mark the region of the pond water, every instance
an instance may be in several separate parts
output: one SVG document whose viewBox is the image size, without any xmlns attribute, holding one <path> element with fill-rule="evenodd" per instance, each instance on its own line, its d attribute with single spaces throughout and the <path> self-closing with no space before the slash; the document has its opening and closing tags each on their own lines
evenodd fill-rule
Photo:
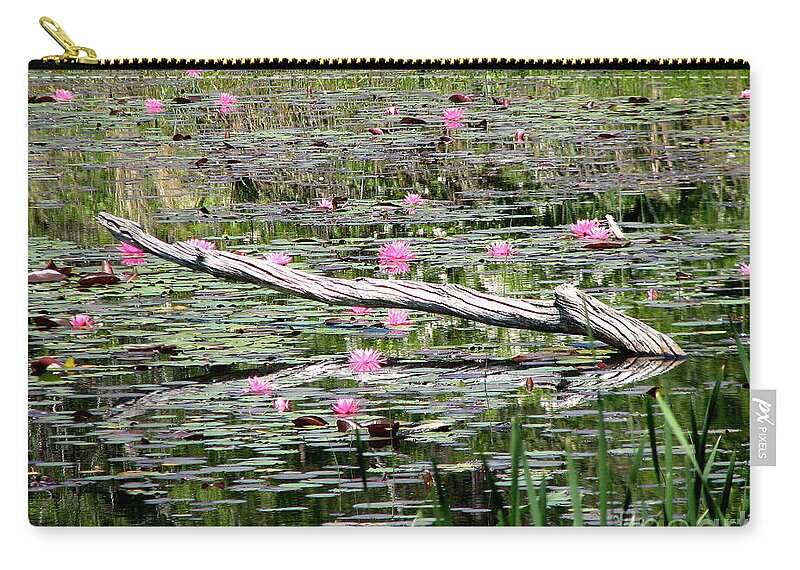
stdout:
<svg viewBox="0 0 800 570">
<path fill-rule="evenodd" d="M 435 459 L 457 525 L 495 525 L 484 459 L 502 491 L 509 485 L 509 422 L 517 417 L 534 479 L 547 481 L 548 524 L 572 524 L 564 445 L 572 442 L 587 524 L 598 523 L 598 398 L 602 398 L 611 482 L 611 524 L 640 524 L 660 513 L 658 480 L 648 446 L 631 507 L 624 518 L 620 510 L 637 447 L 647 430 L 646 409 L 653 386 L 661 388 L 682 426 L 701 418 L 713 384 L 722 382 L 711 434 L 723 438 L 709 478 L 718 497 L 732 451 L 737 451 L 731 502 L 740 506 L 748 495 L 748 383 L 736 336 L 748 345 L 750 289 L 738 266 L 749 263 L 749 101 L 739 95 L 750 84 L 747 71 L 251 71 L 207 71 L 195 79 L 180 71 L 31 71 L 31 96 L 70 88 L 74 100 L 29 105 L 29 267 L 40 270 L 50 259 L 80 275 L 97 271 L 107 259 L 122 282 L 81 288 L 75 279 L 29 285 L 29 316 L 61 319 L 88 313 L 96 321 L 92 329 L 30 325 L 29 360 L 52 357 L 71 366 L 29 377 L 30 521 L 39 525 L 213 525 L 432 524 L 435 490 L 429 474 Z M 567 281 L 677 340 L 690 358 L 663 366 L 627 360 L 611 348 L 579 337 L 503 328 L 411 311 L 411 325 L 387 327 L 383 308 L 359 318 L 348 310 L 194 272 L 156 258 L 124 256 L 94 217 L 101 211 L 132 219 L 167 242 L 201 237 L 222 250 L 292 255 L 291 267 L 339 277 L 380 276 L 377 249 L 391 239 L 407 239 L 418 254 L 404 278 L 461 285 L 506 296 L 551 299 L 554 287 Z M 401 424 L 401 435 L 391 440 L 338 431 L 331 405 L 338 397 L 362 400 L 357 421 L 383 416 Z M 608 214 L 618 221 L 631 244 L 616 249 L 587 249 L 585 240 L 571 238 L 569 223 Z M 354 348 L 378 348 L 390 361 L 376 373 L 353 373 L 346 356 Z M 248 391 L 249 376 L 268 376 L 292 409 L 278 413 L 267 395 Z M 513 242 L 517 255 L 494 259 L 485 250 L 497 240 Z M 328 425 L 296 429 L 293 418 L 319 415 Z M 216 102 L 220 91 L 237 96 L 229 111 Z M 463 109 L 463 119 L 442 123 L 442 111 Z M 407 193 L 421 194 L 422 203 L 410 209 L 402 201 Z M 147 112 L 146 99 L 163 100 L 163 112 Z M 473 103 L 451 103 L 454 92 L 473 95 Z M 335 210 L 318 207 L 319 198 L 335 199 Z M 675 500 L 675 519 L 686 516 L 681 498 Z M 436 421 L 438 430 L 402 431 Z M 682 458 L 676 485 L 685 487 Z"/>
</svg>

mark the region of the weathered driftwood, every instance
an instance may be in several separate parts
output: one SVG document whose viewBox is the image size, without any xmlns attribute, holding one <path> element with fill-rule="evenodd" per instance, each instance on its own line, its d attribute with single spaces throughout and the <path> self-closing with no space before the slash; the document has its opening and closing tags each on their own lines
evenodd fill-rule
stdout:
<svg viewBox="0 0 800 570">
<path fill-rule="evenodd" d="M 189 268 L 224 278 L 249 282 L 309 299 L 333 305 L 356 305 L 378 308 L 403 308 L 458 317 L 497 326 L 585 336 L 589 327 L 596 339 L 629 353 L 682 358 L 686 354 L 672 339 L 640 321 L 613 309 L 568 284 L 559 285 L 555 290 L 553 300 L 516 299 L 489 294 L 458 285 L 441 285 L 417 281 L 364 278 L 350 279 L 332 278 L 283 266 L 266 261 L 222 251 L 206 250 L 181 242 L 170 244 L 162 241 L 144 231 L 138 223 L 101 212 L 97 220 L 118 239 L 133 244 L 154 255 Z"/>
</svg>

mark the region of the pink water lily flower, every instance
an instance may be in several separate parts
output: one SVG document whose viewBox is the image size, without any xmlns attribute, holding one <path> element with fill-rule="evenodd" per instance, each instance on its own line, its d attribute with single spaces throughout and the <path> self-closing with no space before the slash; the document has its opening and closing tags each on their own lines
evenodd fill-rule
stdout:
<svg viewBox="0 0 800 570">
<path fill-rule="evenodd" d="M 201 77 L 204 71 L 200 70 L 187 70 L 185 73 L 188 77 L 197 78 Z"/>
<path fill-rule="evenodd" d="M 517 142 L 524 142 L 527 136 L 524 130 L 522 129 L 517 129 L 514 134 L 514 141 Z"/>
<path fill-rule="evenodd" d="M 457 129 L 463 127 L 463 123 L 459 122 L 464 118 L 464 110 L 460 108 L 447 108 L 442 111 L 442 116 L 446 128 L 451 129 Z"/>
<path fill-rule="evenodd" d="M 749 88 L 744 90 L 741 93 L 741 98 L 744 98 L 749 99 L 750 97 L 750 90 Z"/>
<path fill-rule="evenodd" d="M 289 255 L 282 252 L 278 252 L 274 253 L 269 253 L 263 256 L 263 259 L 269 262 L 274 263 L 280 265 L 287 265 L 293 261 L 293 257 Z"/>
<path fill-rule="evenodd" d="M 464 117 L 464 110 L 460 108 L 447 108 L 443 110 L 442 115 L 443 119 L 447 121 L 461 121 Z"/>
<path fill-rule="evenodd" d="M 382 265 L 381 268 L 385 273 L 392 275 L 400 275 L 408 273 L 411 271 L 411 267 L 408 262 L 400 261 L 395 261 L 397 262 L 392 262 Z"/>
<path fill-rule="evenodd" d="M 273 407 L 279 412 L 284 412 L 289 410 L 290 404 L 290 400 L 286 399 L 282 397 L 277 397 L 273 403 Z"/>
<path fill-rule="evenodd" d="M 355 349 L 348 354 L 350 368 L 356 372 L 371 372 L 379 370 L 386 361 L 386 359 L 378 350 L 372 349 Z"/>
<path fill-rule="evenodd" d="M 148 113 L 162 113 L 164 109 L 163 108 L 163 102 L 157 99 L 148 99 L 145 101 L 146 111 Z"/>
<path fill-rule="evenodd" d="M 516 249 L 510 242 L 504 241 L 498 241 L 500 242 L 495 242 L 488 246 L 487 245 L 486 252 L 488 253 L 493 257 L 508 257 L 517 253 Z"/>
<path fill-rule="evenodd" d="M 223 92 L 219 96 L 216 103 L 220 106 L 220 112 L 230 112 L 233 110 L 233 106 L 237 103 L 237 97 L 227 93 Z"/>
<path fill-rule="evenodd" d="M 72 91 L 68 90 L 60 89 L 56 89 L 54 93 L 53 98 L 59 101 L 70 101 L 74 99 Z"/>
<path fill-rule="evenodd" d="M 147 262 L 144 254 L 122 254 L 121 263 L 126 266 L 137 266 L 146 264 Z"/>
<path fill-rule="evenodd" d="M 361 316 L 365 316 L 371 313 L 374 309 L 361 306 L 354 306 L 350 308 L 350 313 L 354 315 Z"/>
<path fill-rule="evenodd" d="M 411 206 L 418 206 L 422 204 L 423 200 L 421 195 L 417 193 L 407 193 L 404 198 L 404 204 Z"/>
<path fill-rule="evenodd" d="M 215 250 L 216 246 L 214 243 L 204 240 L 196 238 L 192 238 L 184 242 L 190 245 L 204 250 Z"/>
<path fill-rule="evenodd" d="M 584 236 L 590 232 L 593 228 L 599 227 L 599 222 L 597 219 L 587 220 L 583 220 L 579 219 L 575 224 L 570 224 L 570 228 L 573 233 L 578 236 Z"/>
<path fill-rule="evenodd" d="M 145 255 L 142 249 L 139 248 L 132 244 L 126 242 L 122 242 L 116 249 L 120 252 L 122 258 L 121 261 L 125 266 L 133 266 L 145 264 Z"/>
<path fill-rule="evenodd" d="M 590 229 L 584 236 L 586 239 L 599 241 L 604 240 L 608 240 L 611 236 L 611 232 L 606 228 L 601 226 L 597 226 Z"/>
<path fill-rule="evenodd" d="M 409 242 L 402 240 L 396 240 L 384 244 L 380 247 L 378 257 L 378 262 L 382 270 L 391 274 L 398 274 L 410 272 L 409 262 L 416 258 L 416 254 L 411 249 Z"/>
<path fill-rule="evenodd" d="M 388 310 L 388 314 L 384 324 L 388 326 L 396 326 L 411 325 L 412 323 L 407 312 L 403 310 L 397 309 Z"/>
<path fill-rule="evenodd" d="M 350 398 L 340 398 L 332 406 L 333 411 L 338 415 L 343 416 L 353 415 L 359 412 L 361 408 L 361 401 Z"/>
<path fill-rule="evenodd" d="M 252 376 L 248 378 L 248 387 L 251 392 L 258 393 L 262 393 L 271 396 L 274 386 L 267 378 L 263 377 Z"/>
<path fill-rule="evenodd" d="M 658 299 L 659 298 L 659 294 L 657 290 L 652 288 L 649 288 L 646 293 L 646 297 L 648 301 L 653 301 Z"/>
<path fill-rule="evenodd" d="M 121 242 L 119 246 L 116 248 L 120 253 L 134 255 L 139 255 L 144 253 L 143 250 L 132 244 L 125 242 Z"/>
<path fill-rule="evenodd" d="M 386 115 L 395 116 L 395 115 L 399 115 L 399 110 L 398 108 L 394 106 L 390 106 L 385 110 Z"/>
<path fill-rule="evenodd" d="M 86 314 L 76 314 L 69 319 L 70 324 L 73 330 L 88 330 L 93 328 L 95 324 L 94 319 L 90 315 Z"/>
<path fill-rule="evenodd" d="M 751 265 L 742 263 L 743 264 L 737 265 L 740 275 L 745 276 L 750 276 L 750 266 Z"/>
<path fill-rule="evenodd" d="M 325 198 L 319 198 L 317 199 L 318 207 L 328 210 L 333 210 L 335 206 L 332 200 L 333 199 Z"/>
</svg>

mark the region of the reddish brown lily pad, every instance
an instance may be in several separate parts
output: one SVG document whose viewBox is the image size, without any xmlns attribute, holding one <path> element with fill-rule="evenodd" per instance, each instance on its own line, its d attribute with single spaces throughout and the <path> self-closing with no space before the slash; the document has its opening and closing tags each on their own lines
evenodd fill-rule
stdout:
<svg viewBox="0 0 800 570">
<path fill-rule="evenodd" d="M 454 103 L 468 103 L 473 102 L 473 99 L 469 96 L 465 94 L 461 93 L 457 93 L 450 96 L 449 100 Z"/>
<path fill-rule="evenodd" d="M 53 260 L 49 260 L 44 269 L 53 270 L 57 271 L 68 277 L 72 272 L 72 267 L 63 267 L 59 268 Z"/>
<path fill-rule="evenodd" d="M 748 119 L 747 115 L 743 113 L 735 113 L 737 114 L 725 115 L 721 117 L 721 121 L 744 121 Z"/>
<path fill-rule="evenodd" d="M 123 347 L 130 352 L 157 352 L 163 354 L 177 354 L 179 351 L 175 345 L 157 344 L 151 345 L 135 345 Z"/>
<path fill-rule="evenodd" d="M 369 420 L 362 422 L 361 426 L 367 428 L 369 435 L 373 437 L 378 437 L 385 438 L 394 437 L 397 433 L 400 426 L 399 422 L 392 422 L 387 418 L 378 418 L 376 419 Z"/>
<path fill-rule="evenodd" d="M 360 425 L 356 422 L 348 418 L 339 418 L 336 423 L 338 432 L 342 432 L 355 431 L 359 429 Z"/>
<path fill-rule="evenodd" d="M 31 371 L 32 375 L 39 376 L 43 375 L 50 367 L 57 368 L 63 367 L 63 364 L 59 361 L 53 358 L 49 357 L 43 357 L 31 363 Z"/>
<path fill-rule="evenodd" d="M 488 122 L 485 118 L 480 121 L 468 123 L 467 123 L 470 128 L 476 128 L 486 130 L 488 130 Z"/>
<path fill-rule="evenodd" d="M 319 416 L 310 415 L 308 416 L 303 416 L 293 419 L 292 421 L 295 427 L 301 427 L 324 426 L 328 425 L 328 422 Z"/>
<path fill-rule="evenodd" d="M 100 417 L 88 411 L 79 410 L 74 412 L 73 413 L 73 417 L 74 421 L 79 422 L 88 422 L 97 419 Z"/>
<path fill-rule="evenodd" d="M 116 284 L 120 282 L 120 278 L 113 274 L 105 272 L 97 272 L 88 274 L 82 277 L 78 282 L 79 285 L 86 287 L 97 285 L 112 284 Z"/>
<path fill-rule="evenodd" d="M 59 318 L 52 318 L 45 315 L 38 315 L 31 318 L 32 325 L 42 328 L 50 328 L 69 327 L 70 323 L 69 319 Z"/>
<path fill-rule="evenodd" d="M 584 248 L 588 249 L 597 250 L 614 249 L 626 247 L 630 245 L 630 242 L 623 242 L 601 241 L 594 241 L 584 245 Z"/>
<path fill-rule="evenodd" d="M 49 269 L 43 269 L 30 272 L 28 275 L 28 283 L 31 284 L 56 282 L 66 280 L 68 277 L 61 272 Z"/>
</svg>

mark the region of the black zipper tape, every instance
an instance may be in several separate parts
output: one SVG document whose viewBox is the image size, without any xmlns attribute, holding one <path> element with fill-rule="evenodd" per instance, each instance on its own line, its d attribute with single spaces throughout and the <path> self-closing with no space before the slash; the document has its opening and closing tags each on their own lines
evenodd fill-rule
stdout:
<svg viewBox="0 0 800 570">
<path fill-rule="evenodd" d="M 258 58 L 223 59 L 128 58 L 122 59 L 101 59 L 95 64 L 37 59 L 29 62 L 29 70 L 98 69 L 230 69 L 381 69 L 547 69 L 672 70 L 678 69 L 695 70 L 726 69 L 737 70 L 750 70 L 749 62 L 742 59 L 704 58 L 640 59 L 616 58 L 558 59 L 471 58 L 433 59 L 336 58 L 326 59 Z"/>
</svg>

